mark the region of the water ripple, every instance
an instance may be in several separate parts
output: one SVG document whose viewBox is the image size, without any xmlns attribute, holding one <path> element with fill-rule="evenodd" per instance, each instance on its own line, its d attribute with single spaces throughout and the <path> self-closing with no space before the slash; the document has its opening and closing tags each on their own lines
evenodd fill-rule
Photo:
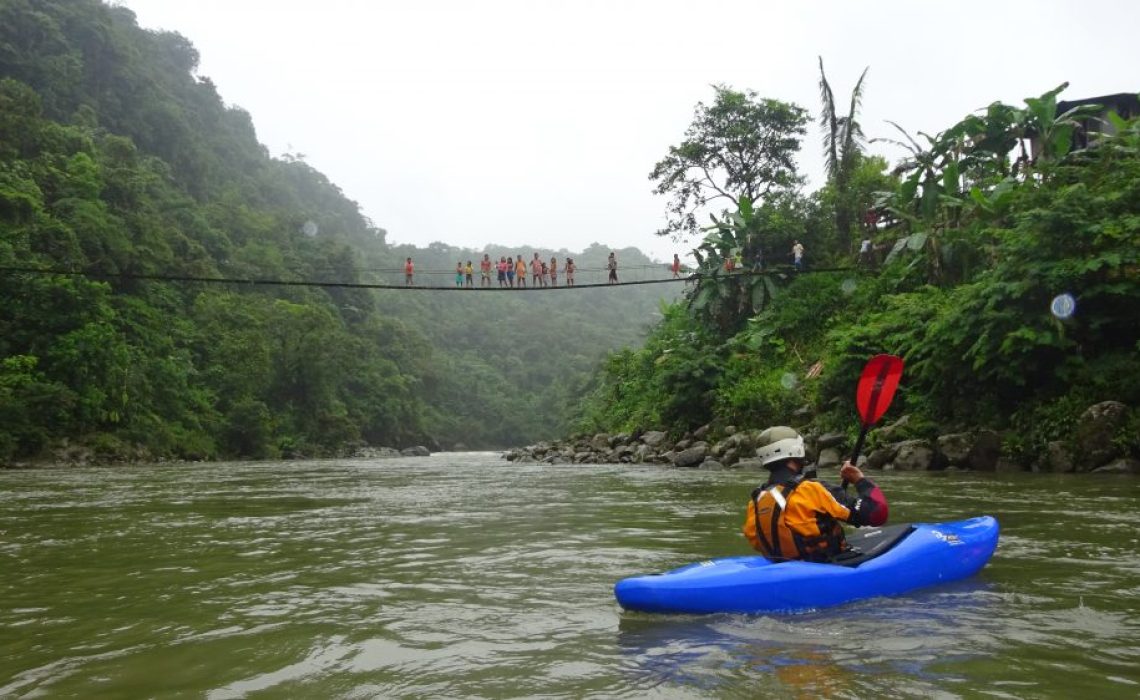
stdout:
<svg viewBox="0 0 1140 700">
<path fill-rule="evenodd" d="M 111 470 L 50 470 L 0 474 L 0 697 L 181 695 L 232 698 L 268 693 L 284 697 L 837 697 L 1135 697 L 1140 661 L 1140 538 L 1131 533 L 1140 481 L 1024 475 L 882 475 L 898 519 L 930 521 L 988 512 L 1003 522 L 1002 541 L 991 565 L 972 580 L 899 597 L 792 616 L 655 616 L 622 612 L 611 598 L 614 580 L 715 556 L 746 553 L 738 527 L 755 474 L 608 466 L 560 468 L 504 463 L 495 455 L 469 453 L 417 459 L 187 465 Z"/>
</svg>

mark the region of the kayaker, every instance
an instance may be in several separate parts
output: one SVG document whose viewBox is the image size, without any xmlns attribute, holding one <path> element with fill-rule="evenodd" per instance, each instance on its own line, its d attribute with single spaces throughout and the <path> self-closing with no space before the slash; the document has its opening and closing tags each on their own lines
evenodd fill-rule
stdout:
<svg viewBox="0 0 1140 700">
<path fill-rule="evenodd" d="M 845 539 L 841 521 L 857 527 L 866 525 L 879 526 L 886 522 L 889 507 L 881 490 L 849 461 L 844 463 L 839 475 L 846 481 L 855 484 L 856 495 L 850 498 L 843 487 L 830 487 L 804 473 L 805 453 L 803 437 L 791 427 L 777 426 L 765 430 L 758 438 L 757 455 L 770 473 L 768 481 L 752 492 L 743 532 L 754 548 L 773 561 L 800 560 L 823 562 L 835 561 L 851 550 Z"/>
</svg>

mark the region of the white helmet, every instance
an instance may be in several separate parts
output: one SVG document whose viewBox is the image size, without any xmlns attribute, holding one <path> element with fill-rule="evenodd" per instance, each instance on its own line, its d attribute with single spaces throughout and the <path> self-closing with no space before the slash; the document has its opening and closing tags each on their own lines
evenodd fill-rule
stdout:
<svg viewBox="0 0 1140 700">
<path fill-rule="evenodd" d="M 764 466 L 791 458 L 801 459 L 805 457 L 805 450 L 803 437 L 794 429 L 784 426 L 777 426 L 766 429 L 758 436 L 756 452 L 758 457 Z"/>
</svg>

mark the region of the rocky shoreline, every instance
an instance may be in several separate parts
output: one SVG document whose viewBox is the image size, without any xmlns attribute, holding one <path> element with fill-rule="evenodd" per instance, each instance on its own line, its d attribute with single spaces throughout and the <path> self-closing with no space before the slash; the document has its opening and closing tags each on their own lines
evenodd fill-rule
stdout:
<svg viewBox="0 0 1140 700">
<path fill-rule="evenodd" d="M 964 470 L 991 472 L 1023 472 L 1065 473 L 1076 472 L 1140 474 L 1140 460 L 1128 455 L 1112 437 L 1126 424 L 1129 410 L 1123 403 L 1107 401 L 1089 407 L 1074 428 L 1072 441 L 1052 441 L 1044 452 L 1028 464 L 1011 460 L 1002 453 L 1006 435 L 994 430 L 982 429 L 945 433 L 933 438 L 894 439 L 908 433 L 909 416 L 874 431 L 874 447 L 860 458 L 860 466 L 873 471 L 931 471 Z M 660 464 L 679 468 L 760 470 L 764 467 L 756 457 L 756 438 L 764 428 L 744 429 L 732 425 L 716 431 L 708 424 L 673 441 L 665 431 L 651 430 L 630 434 L 580 436 L 508 450 L 502 456 L 509 461 L 532 461 L 553 464 Z M 805 428 L 804 435 L 808 459 L 821 468 L 839 467 L 854 444 L 846 433 L 817 434 Z"/>
</svg>

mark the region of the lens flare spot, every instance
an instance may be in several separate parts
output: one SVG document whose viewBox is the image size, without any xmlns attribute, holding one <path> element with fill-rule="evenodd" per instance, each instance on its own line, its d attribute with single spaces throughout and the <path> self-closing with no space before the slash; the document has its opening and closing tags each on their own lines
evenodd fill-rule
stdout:
<svg viewBox="0 0 1140 700">
<path fill-rule="evenodd" d="M 1053 298 L 1051 302 L 1050 307 L 1052 314 L 1059 319 L 1067 319 L 1073 316 L 1076 310 L 1076 301 L 1072 294 L 1066 293 L 1062 293 Z"/>
</svg>

